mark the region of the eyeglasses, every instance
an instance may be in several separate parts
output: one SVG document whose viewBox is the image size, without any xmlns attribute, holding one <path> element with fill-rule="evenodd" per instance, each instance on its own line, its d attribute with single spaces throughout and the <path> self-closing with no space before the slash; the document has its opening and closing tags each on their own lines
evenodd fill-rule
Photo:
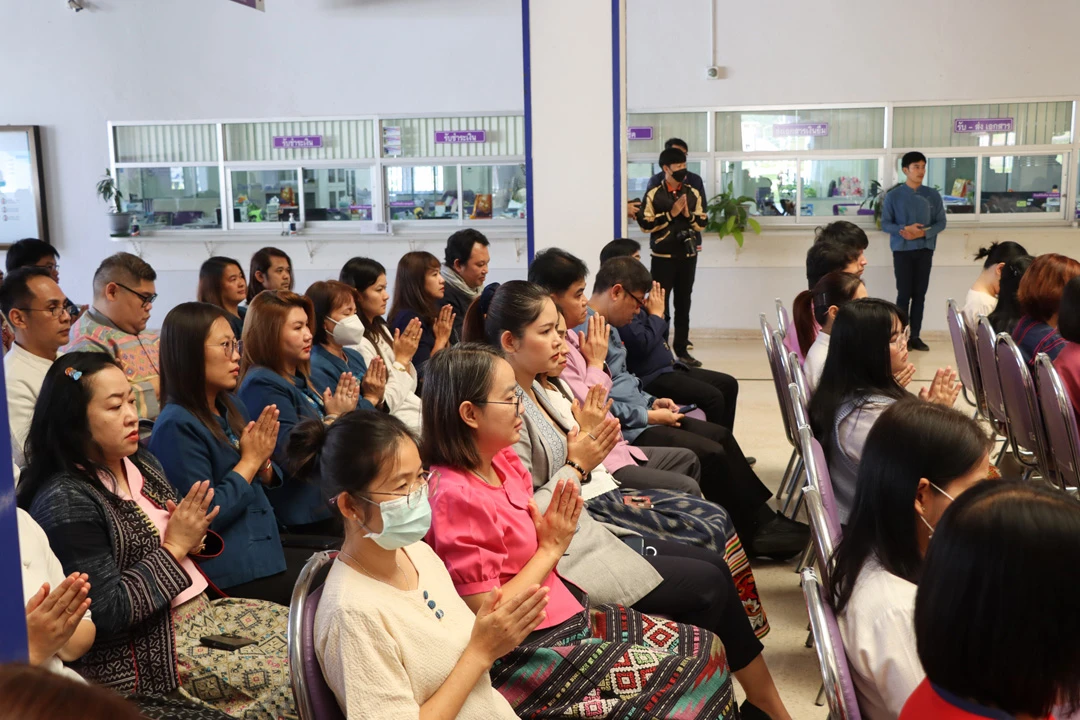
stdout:
<svg viewBox="0 0 1080 720">
<path fill-rule="evenodd" d="M 894 346 L 898 350 L 902 350 L 908 347 L 911 334 L 911 328 L 909 326 L 904 328 L 904 330 L 899 333 L 896 338 L 890 341 L 890 344 Z"/>
<path fill-rule="evenodd" d="M 148 309 L 158 297 L 157 293 L 144 294 L 136 291 L 120 283 L 115 284 L 136 296 L 141 300 L 141 305 L 143 309 Z"/>
<path fill-rule="evenodd" d="M 407 492 L 384 492 L 380 491 L 374 494 L 388 495 L 408 498 L 407 503 L 408 507 L 413 508 L 418 507 L 422 499 L 433 495 L 438 486 L 441 477 L 438 471 L 422 471 L 419 475 L 417 481 L 411 486 Z M 367 500 L 373 504 L 380 504 L 371 500 Z"/>
<path fill-rule="evenodd" d="M 207 344 L 206 347 L 215 348 L 219 348 L 224 352 L 226 359 L 231 360 L 234 352 L 242 356 L 243 354 L 243 341 L 234 339 L 217 344 Z"/>
<path fill-rule="evenodd" d="M 627 295 L 634 299 L 634 300 L 638 305 L 641 309 L 648 309 L 643 299 L 638 297 L 632 293 L 627 290 Z"/>
<path fill-rule="evenodd" d="M 66 313 L 71 316 L 78 312 L 78 308 L 72 304 L 64 304 L 42 309 L 35 308 L 19 307 L 13 308 L 25 312 L 41 312 L 48 313 L 54 319 L 59 319 Z"/>
<path fill-rule="evenodd" d="M 516 405 L 516 413 L 520 415 L 524 407 L 524 391 L 519 387 L 515 389 L 515 399 L 511 401 L 498 401 L 486 400 L 478 401 L 477 404 L 493 404 Z"/>
</svg>

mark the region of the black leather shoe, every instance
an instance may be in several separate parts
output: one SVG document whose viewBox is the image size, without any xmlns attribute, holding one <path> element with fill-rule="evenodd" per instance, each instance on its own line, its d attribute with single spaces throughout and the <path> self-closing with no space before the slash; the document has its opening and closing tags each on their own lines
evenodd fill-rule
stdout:
<svg viewBox="0 0 1080 720">
<path fill-rule="evenodd" d="M 678 361 L 692 368 L 700 368 L 703 364 L 698 360 L 692 356 L 691 356 L 687 350 L 678 356 Z"/>
<path fill-rule="evenodd" d="M 791 520 L 781 514 L 777 513 L 774 518 L 759 527 L 748 544 L 749 554 L 753 557 L 765 557 L 777 560 L 787 560 L 804 551 L 810 539 L 810 529 L 806 524 Z"/>
<path fill-rule="evenodd" d="M 744 720 L 770 720 L 770 716 L 765 712 L 756 706 L 752 704 L 749 700 L 745 700 L 740 708 L 740 713 L 743 719 Z"/>
<path fill-rule="evenodd" d="M 912 350 L 919 351 L 929 351 L 930 349 L 928 345 L 919 338 L 911 338 L 908 343 L 908 348 Z"/>
</svg>

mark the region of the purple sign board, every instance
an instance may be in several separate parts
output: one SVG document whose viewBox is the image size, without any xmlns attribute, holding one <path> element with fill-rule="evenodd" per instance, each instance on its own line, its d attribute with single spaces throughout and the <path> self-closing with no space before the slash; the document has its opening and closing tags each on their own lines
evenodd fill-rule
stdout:
<svg viewBox="0 0 1080 720">
<path fill-rule="evenodd" d="M 233 2 L 261 11 L 265 11 L 264 4 L 264 0 L 233 0 Z"/>
<path fill-rule="evenodd" d="M 628 139 L 631 141 L 650 141 L 654 138 L 653 127 L 649 126 L 641 126 L 637 127 L 628 127 Z"/>
<path fill-rule="evenodd" d="M 965 133 L 1006 133 L 1014 131 L 1014 118 L 959 119 L 954 120 L 953 132 L 958 134 Z"/>
<path fill-rule="evenodd" d="M 318 148 L 323 147 L 323 136 L 273 136 L 273 148 L 278 149 L 295 149 Z"/>
<path fill-rule="evenodd" d="M 829 123 L 823 122 L 821 123 L 798 123 L 776 124 L 772 125 L 773 137 L 823 137 L 829 135 Z"/>
<path fill-rule="evenodd" d="M 482 130 L 467 130 L 463 131 L 435 131 L 435 144 L 453 144 L 486 143 L 486 131 Z"/>
</svg>

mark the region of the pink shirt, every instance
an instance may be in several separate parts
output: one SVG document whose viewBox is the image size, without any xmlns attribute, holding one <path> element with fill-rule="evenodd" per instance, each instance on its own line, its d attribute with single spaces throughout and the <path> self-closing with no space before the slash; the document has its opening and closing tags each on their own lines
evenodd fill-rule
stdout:
<svg viewBox="0 0 1080 720">
<path fill-rule="evenodd" d="M 1080 418 L 1080 344 L 1067 341 L 1052 363 L 1059 374 L 1078 418 Z"/>
<path fill-rule="evenodd" d="M 533 495 L 532 479 L 512 448 L 506 448 L 493 458 L 493 467 L 503 484 L 496 488 L 469 472 L 443 466 L 434 466 L 430 469 L 441 474 L 437 490 L 431 499 L 432 513 L 431 527 L 425 539 L 444 562 L 459 595 L 468 596 L 487 592 L 506 583 L 518 574 L 537 552 L 538 544 L 535 526 L 527 506 Z M 539 628 L 554 627 L 585 610 L 553 570 L 544 580 L 543 586 L 549 588 L 549 601 L 546 609 L 547 617 Z"/>
<path fill-rule="evenodd" d="M 604 371 L 589 367 L 579 349 L 579 340 L 576 333 L 572 331 L 567 334 L 568 349 L 567 364 L 560 377 L 569 387 L 571 391 L 580 401 L 584 401 L 590 387 L 599 384 L 610 390 L 612 383 L 610 376 Z M 625 467 L 648 461 L 647 455 L 640 449 L 627 442 L 620 431 L 618 442 L 602 463 L 611 474 Z M 613 414 L 609 412 L 607 418 L 613 418 Z"/>
<path fill-rule="evenodd" d="M 124 463 L 129 488 L 136 503 L 157 529 L 162 540 L 169 520 L 169 512 L 164 508 L 160 508 L 143 494 L 144 479 L 140 471 L 129 459 L 125 458 Z M 190 557 L 185 557 L 179 562 L 191 580 L 191 585 L 172 600 L 171 606 L 174 608 L 196 597 L 205 591 L 208 586 L 206 578 L 199 570 Z M 120 496 L 129 500 L 133 498 Z"/>
</svg>

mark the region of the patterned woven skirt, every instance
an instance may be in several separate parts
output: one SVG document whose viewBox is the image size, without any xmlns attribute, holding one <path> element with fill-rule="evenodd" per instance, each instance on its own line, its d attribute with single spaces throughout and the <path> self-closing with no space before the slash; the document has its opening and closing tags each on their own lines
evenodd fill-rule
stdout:
<svg viewBox="0 0 1080 720">
<path fill-rule="evenodd" d="M 646 535 L 706 548 L 723 556 L 732 575 L 745 611 L 756 635 L 759 639 L 768 634 L 770 628 L 756 587 L 756 583 L 747 555 L 726 509 L 715 503 L 679 492 L 655 489 L 641 491 L 622 488 L 587 500 L 587 508 L 593 519 Z M 625 504 L 622 498 L 627 495 L 644 495 L 652 500 L 652 509 L 645 509 Z"/>
<path fill-rule="evenodd" d="M 244 720 L 278 720 L 298 717 L 291 686 L 287 649 L 288 608 L 268 601 L 233 598 L 211 601 L 203 594 L 173 609 L 180 691 L 186 698 Z M 233 635 L 257 640 L 255 644 L 233 651 L 217 650 L 201 646 L 201 638 L 209 635 Z"/>
<path fill-rule="evenodd" d="M 618 606 L 599 606 L 590 609 L 586 598 L 586 610 L 554 628 L 533 633 L 522 645 L 496 662 L 491 671 L 492 682 L 521 718 L 608 718 L 614 720 L 723 720 L 739 717 L 725 650 L 718 637 L 700 628 L 661 620 Z"/>
</svg>

